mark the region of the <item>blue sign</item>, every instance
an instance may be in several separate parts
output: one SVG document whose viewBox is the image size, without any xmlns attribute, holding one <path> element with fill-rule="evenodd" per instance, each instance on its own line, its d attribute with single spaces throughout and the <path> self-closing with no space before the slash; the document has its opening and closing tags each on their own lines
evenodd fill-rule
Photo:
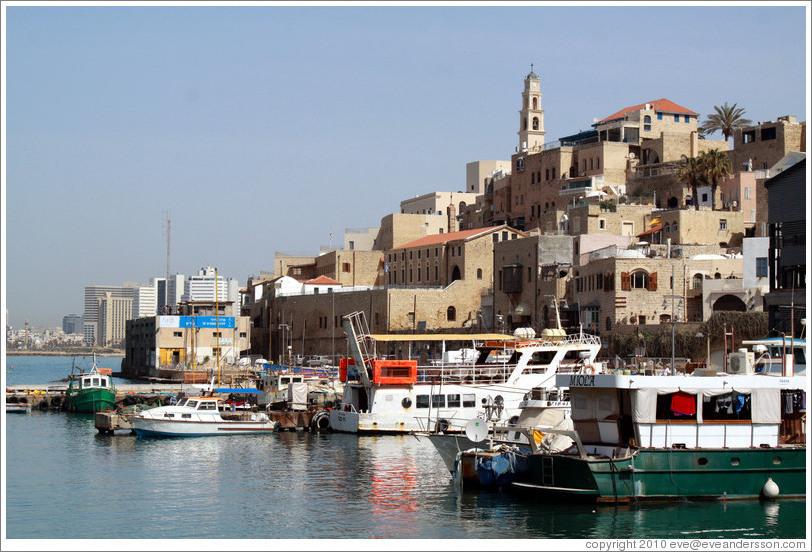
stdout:
<svg viewBox="0 0 812 552">
<path fill-rule="evenodd" d="M 231 329 L 235 328 L 235 317 L 221 317 L 209 316 L 159 316 L 159 327 L 170 328 L 214 328 Z"/>
</svg>

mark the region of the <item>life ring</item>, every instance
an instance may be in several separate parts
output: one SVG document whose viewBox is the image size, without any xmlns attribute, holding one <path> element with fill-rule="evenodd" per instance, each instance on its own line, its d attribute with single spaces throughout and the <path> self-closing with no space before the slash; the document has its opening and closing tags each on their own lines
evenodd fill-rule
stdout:
<svg viewBox="0 0 812 552">
<path fill-rule="evenodd" d="M 450 424 L 448 420 L 444 419 L 439 419 L 437 422 L 437 431 L 443 433 L 449 430 Z"/>
<path fill-rule="evenodd" d="M 586 366 L 583 371 L 585 374 L 590 375 L 594 375 L 595 373 L 595 369 L 594 367 L 590 365 L 591 366 Z"/>
</svg>

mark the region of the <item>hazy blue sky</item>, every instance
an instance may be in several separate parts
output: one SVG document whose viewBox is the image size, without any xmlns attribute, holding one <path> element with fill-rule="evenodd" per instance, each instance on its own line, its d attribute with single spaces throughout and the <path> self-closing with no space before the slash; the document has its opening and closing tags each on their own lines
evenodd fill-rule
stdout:
<svg viewBox="0 0 812 552">
<path fill-rule="evenodd" d="M 207 264 L 244 284 L 249 276 L 272 270 L 274 251 L 316 255 L 320 245 L 342 244 L 344 229 L 377 226 L 384 215 L 399 211 L 400 200 L 437 190 L 464 190 L 466 162 L 509 158 L 517 145 L 522 82 L 533 62 L 541 80 L 548 141 L 589 128 L 592 122 L 628 106 L 665 97 L 704 116 L 726 101 L 744 107 L 748 119 L 765 121 L 789 114 L 807 120 L 807 7 L 632 6 L 626 7 L 550 6 L 496 7 L 72 7 L 6 6 L 5 61 L 5 294 L 11 325 L 60 325 L 63 314 L 82 313 L 84 286 L 143 282 L 166 273 L 165 216 L 171 216 L 171 273 L 192 274 Z"/>
</svg>

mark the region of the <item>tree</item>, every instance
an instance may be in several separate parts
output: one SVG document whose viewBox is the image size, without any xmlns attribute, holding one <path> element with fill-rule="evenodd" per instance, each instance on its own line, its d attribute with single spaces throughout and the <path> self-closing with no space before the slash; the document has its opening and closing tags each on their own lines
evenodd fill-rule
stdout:
<svg viewBox="0 0 812 552">
<path fill-rule="evenodd" d="M 731 107 L 726 102 L 722 107 L 714 106 L 716 113 L 707 116 L 706 120 L 702 123 L 698 130 L 703 137 L 708 134 L 718 131 L 722 132 L 726 142 L 736 129 L 753 124 L 751 120 L 743 118 L 745 112 L 745 108 L 739 108 L 735 102 Z"/>
<path fill-rule="evenodd" d="M 698 192 L 697 189 L 700 184 L 705 185 L 707 184 L 705 180 L 706 175 L 699 159 L 694 157 L 685 159 L 681 162 L 677 170 L 677 178 L 681 181 L 688 183 L 691 187 L 693 203 L 697 211 L 699 208 L 699 203 L 697 199 Z"/>
<path fill-rule="evenodd" d="M 732 173 L 732 165 L 728 156 L 717 149 L 712 149 L 701 153 L 698 160 L 703 176 L 701 181 L 710 184 L 711 188 L 711 195 L 712 209 L 716 210 L 715 199 L 719 181 Z"/>
</svg>

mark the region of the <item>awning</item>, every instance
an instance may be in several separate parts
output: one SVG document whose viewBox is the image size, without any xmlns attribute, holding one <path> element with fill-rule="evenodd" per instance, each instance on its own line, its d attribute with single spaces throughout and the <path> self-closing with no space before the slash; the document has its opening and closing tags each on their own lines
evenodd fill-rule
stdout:
<svg viewBox="0 0 812 552">
<path fill-rule="evenodd" d="M 485 341 L 508 340 L 516 340 L 516 336 L 501 334 L 372 334 L 368 336 L 373 340 L 380 341 L 407 342 L 410 341 Z"/>
<path fill-rule="evenodd" d="M 637 235 L 637 237 L 641 237 L 646 235 L 650 235 L 655 233 L 661 231 L 663 227 L 662 225 L 659 225 L 655 227 L 641 233 Z"/>
<path fill-rule="evenodd" d="M 262 394 L 266 393 L 255 388 L 217 388 L 213 390 L 216 392 L 223 393 L 250 394 Z"/>
</svg>

